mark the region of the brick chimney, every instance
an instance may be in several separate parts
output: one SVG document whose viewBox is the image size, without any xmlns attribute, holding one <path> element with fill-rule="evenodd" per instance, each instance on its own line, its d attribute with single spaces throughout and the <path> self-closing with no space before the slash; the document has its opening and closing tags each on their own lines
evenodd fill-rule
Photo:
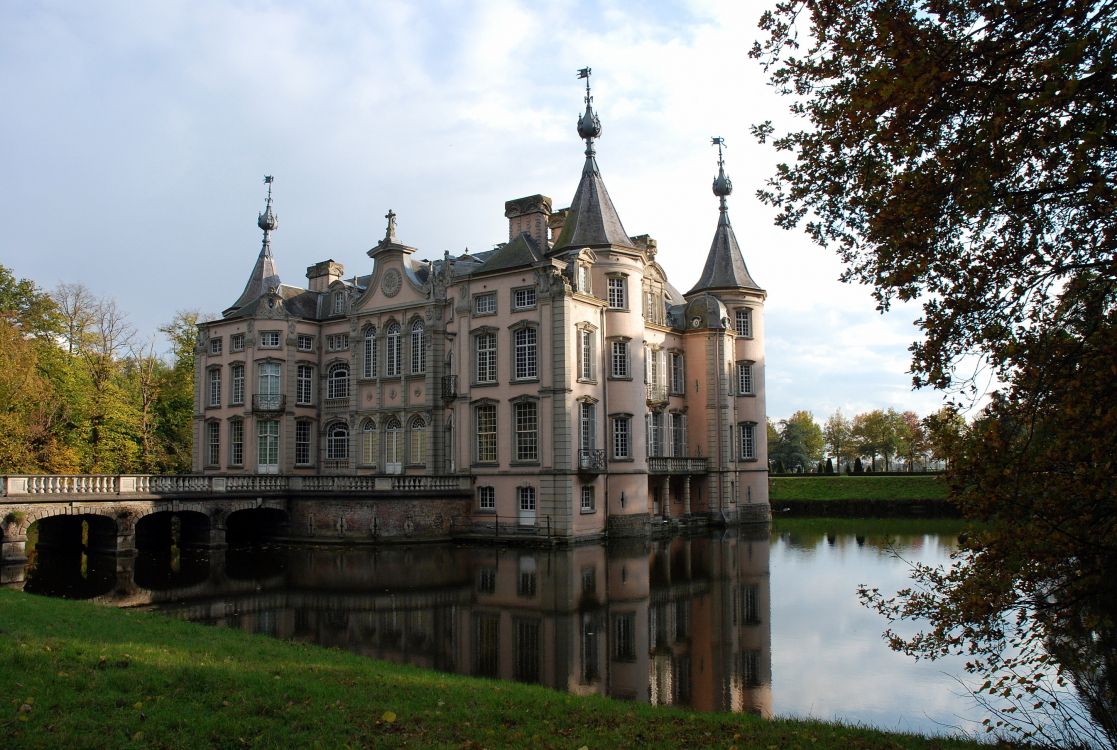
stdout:
<svg viewBox="0 0 1117 750">
<path fill-rule="evenodd" d="M 315 264 L 307 268 L 306 275 L 308 282 L 308 290 L 314 292 L 325 292 L 332 283 L 340 279 L 344 272 L 344 266 L 330 259 Z"/>
<path fill-rule="evenodd" d="M 540 250 L 545 252 L 548 248 L 548 220 L 551 214 L 552 201 L 549 197 L 537 194 L 532 196 L 507 201 L 505 205 L 505 214 L 509 221 L 509 242 L 522 233 L 526 233 L 538 243 Z"/>
</svg>

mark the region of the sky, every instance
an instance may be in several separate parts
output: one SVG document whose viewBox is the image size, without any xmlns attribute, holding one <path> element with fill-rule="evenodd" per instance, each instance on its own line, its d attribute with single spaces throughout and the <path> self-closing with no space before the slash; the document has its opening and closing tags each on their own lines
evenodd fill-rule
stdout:
<svg viewBox="0 0 1117 750">
<path fill-rule="evenodd" d="M 14 0 L 0 7 L 0 263 L 48 290 L 63 282 L 85 284 L 95 295 L 115 299 L 144 338 L 183 309 L 216 315 L 238 297 L 261 246 L 256 219 L 264 204 L 263 175 L 274 175 L 274 203 L 280 224 L 271 245 L 284 283 L 304 285 L 306 267 L 329 257 L 345 265 L 347 277 L 372 270 L 366 253 L 383 235 L 387 210 L 396 211 L 399 240 L 418 249 L 419 259 L 488 248 L 507 239 L 504 201 L 537 193 L 552 197 L 555 209 L 569 205 L 581 171 L 584 145 L 575 132 L 585 93 L 576 70 L 591 66 L 594 104 L 604 127 L 596 158 L 627 233 L 656 238 L 659 260 L 674 286 L 684 292 L 696 282 L 717 225 L 717 200 L 709 189 L 717 170 L 712 135 L 726 138 L 726 170 L 734 184 L 729 213 L 751 274 L 766 291 L 767 408 L 774 420 L 806 408 L 821 422 L 839 408 L 848 415 L 883 407 L 929 414 L 942 404 L 936 391 L 911 391 L 909 346 L 917 337 L 918 306 L 902 305 L 881 316 L 868 288 L 838 282 L 842 268 L 835 254 L 773 224 L 775 212 L 754 196 L 774 170 L 778 154 L 751 139 L 748 126 L 766 120 L 788 126 L 787 104 L 769 90 L 759 63 L 747 57 L 767 2 L 706 0 L 672 3 L 487 0 L 430 2 L 134 0 Z"/>
</svg>

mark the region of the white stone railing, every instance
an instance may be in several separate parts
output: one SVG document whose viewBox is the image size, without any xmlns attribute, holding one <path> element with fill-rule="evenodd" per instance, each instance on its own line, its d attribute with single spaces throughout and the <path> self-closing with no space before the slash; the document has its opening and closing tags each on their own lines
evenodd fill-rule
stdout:
<svg viewBox="0 0 1117 750">
<path fill-rule="evenodd" d="M 440 476 L 307 476 L 262 474 L 223 476 L 201 475 L 18 475 L 0 476 L 0 496 L 7 498 L 27 498 L 64 501 L 69 498 L 97 496 L 118 497 L 172 494 L 221 494 L 247 492 L 271 493 L 308 491 L 317 492 L 417 492 L 471 490 L 471 477 L 458 475 Z"/>
<path fill-rule="evenodd" d="M 650 473 L 687 474 L 704 474 L 707 470 L 707 458 L 677 457 L 648 457 L 648 467 Z"/>
</svg>

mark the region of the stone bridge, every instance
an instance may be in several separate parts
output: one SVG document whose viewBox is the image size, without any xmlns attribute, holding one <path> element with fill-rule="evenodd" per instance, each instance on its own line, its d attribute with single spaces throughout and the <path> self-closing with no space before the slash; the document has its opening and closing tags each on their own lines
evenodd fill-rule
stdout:
<svg viewBox="0 0 1117 750">
<path fill-rule="evenodd" d="M 453 518 L 468 512 L 471 493 L 469 476 L 117 475 L 0 475 L 0 563 L 25 561 L 29 530 L 35 525 L 39 547 L 83 544 L 89 551 L 131 556 L 139 545 L 170 544 L 173 526 L 182 545 L 224 548 L 228 532 L 244 537 L 289 536 L 311 540 L 345 542 L 401 538 L 447 538 Z"/>
</svg>

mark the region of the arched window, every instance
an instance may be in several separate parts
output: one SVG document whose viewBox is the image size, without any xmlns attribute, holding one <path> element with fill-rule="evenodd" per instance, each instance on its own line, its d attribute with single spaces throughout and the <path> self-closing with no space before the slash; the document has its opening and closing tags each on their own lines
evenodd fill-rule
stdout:
<svg viewBox="0 0 1117 750">
<path fill-rule="evenodd" d="M 427 461 L 428 439 L 428 425 L 423 417 L 416 415 L 410 421 L 408 426 L 409 436 L 409 463 L 413 465 L 425 465 Z"/>
<path fill-rule="evenodd" d="M 400 327 L 398 323 L 393 322 L 388 327 L 386 333 L 386 375 L 390 377 L 400 375 L 401 364 L 400 343 Z"/>
<path fill-rule="evenodd" d="M 348 398 L 349 394 L 349 368 L 347 364 L 343 363 L 336 363 L 329 368 L 327 382 L 327 399 L 341 399 Z"/>
<path fill-rule="evenodd" d="M 401 437 L 402 426 L 398 418 L 392 417 L 385 421 L 385 460 L 386 468 L 390 472 L 394 470 L 398 471 L 403 458 L 403 446 Z"/>
<path fill-rule="evenodd" d="M 361 425 L 361 464 L 367 466 L 375 466 L 377 462 L 378 452 L 378 440 L 377 427 L 375 421 L 371 419 L 365 419 Z"/>
<path fill-rule="evenodd" d="M 363 378 L 373 378 L 377 376 L 378 353 L 377 349 L 376 328 L 373 326 L 369 326 L 364 329 L 363 334 L 364 345 L 363 374 Z"/>
<path fill-rule="evenodd" d="M 326 459 L 334 461 L 347 461 L 349 453 L 349 432 L 348 425 L 342 422 L 330 424 L 327 429 Z"/>
<path fill-rule="evenodd" d="M 421 320 L 415 320 L 411 326 L 411 373 L 421 373 L 425 372 L 426 351 L 425 326 Z"/>
</svg>

